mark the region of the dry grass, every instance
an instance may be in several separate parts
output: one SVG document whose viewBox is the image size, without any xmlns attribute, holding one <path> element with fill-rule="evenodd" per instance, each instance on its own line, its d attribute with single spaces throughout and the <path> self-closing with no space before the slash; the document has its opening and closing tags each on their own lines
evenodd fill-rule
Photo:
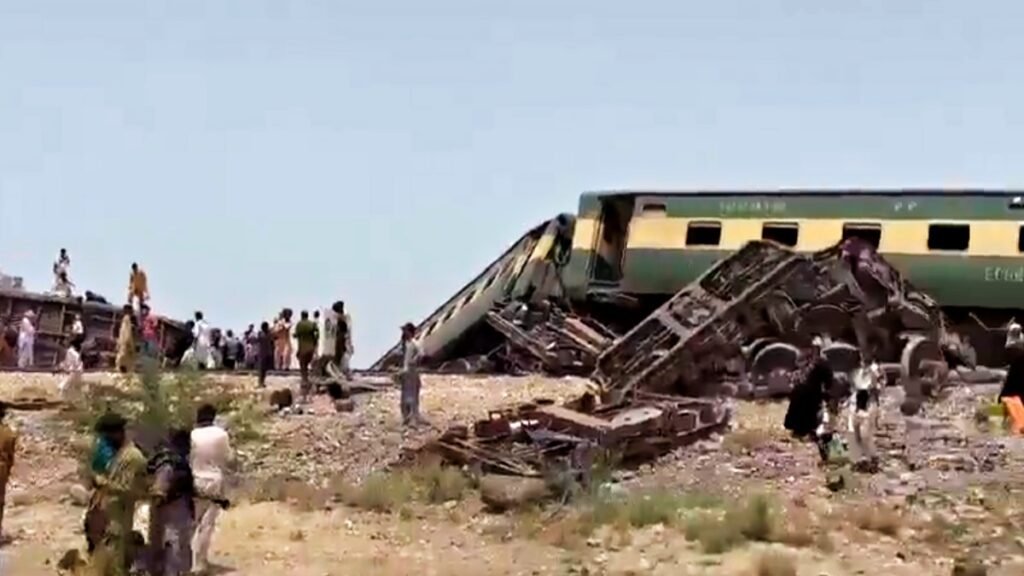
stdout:
<svg viewBox="0 0 1024 576">
<path fill-rule="evenodd" d="M 410 475 L 405 473 L 376 473 L 366 478 L 361 484 L 342 491 L 337 495 L 341 501 L 350 506 L 376 512 L 387 513 L 396 511 L 414 499 L 416 487 Z"/>
<path fill-rule="evenodd" d="M 460 469 L 442 466 L 438 463 L 433 463 L 420 468 L 412 469 L 411 476 L 426 502 L 435 504 L 462 500 L 470 487 L 470 480 Z"/>
<path fill-rule="evenodd" d="M 740 429 L 732 432 L 724 437 L 722 447 L 731 454 L 738 455 L 751 454 L 771 443 L 774 439 L 769 433 L 763 430 L 745 429 Z"/>
<path fill-rule="evenodd" d="M 792 555 L 781 552 L 772 551 L 760 554 L 754 559 L 752 573 L 755 576 L 797 576 L 797 568 L 796 563 Z"/>
<path fill-rule="evenodd" d="M 869 506 L 865 505 L 852 509 L 849 519 L 854 525 L 863 530 L 882 534 L 893 537 L 898 537 L 903 523 L 903 516 L 897 511 L 885 506 Z"/>
<path fill-rule="evenodd" d="M 802 528 L 793 527 L 794 522 L 784 527 L 777 520 L 775 507 L 766 495 L 754 495 L 742 504 L 726 509 L 724 514 L 704 513 L 691 517 L 685 527 L 685 535 L 688 540 L 699 542 L 706 553 L 713 554 L 723 553 L 745 542 L 780 542 L 795 546 L 809 546 L 816 543 L 816 536 Z"/>
<path fill-rule="evenodd" d="M 154 362 L 145 362 L 137 374 L 123 375 L 117 385 L 94 384 L 89 386 L 81 399 L 60 414 L 80 432 L 90 436 L 97 419 L 112 410 L 127 418 L 141 439 L 150 442 L 171 428 L 189 428 L 193 425 L 198 407 L 208 403 L 216 407 L 219 413 L 227 418 L 234 442 L 240 444 L 259 439 L 260 425 L 267 413 L 259 410 L 253 402 L 240 402 L 235 394 L 227 388 L 213 383 L 200 372 L 187 370 L 164 374 Z"/>
</svg>

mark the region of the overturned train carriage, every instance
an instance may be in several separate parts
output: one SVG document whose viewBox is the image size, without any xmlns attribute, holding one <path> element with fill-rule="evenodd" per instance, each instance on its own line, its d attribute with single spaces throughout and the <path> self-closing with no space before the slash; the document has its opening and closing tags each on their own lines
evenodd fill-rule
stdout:
<svg viewBox="0 0 1024 576">
<path fill-rule="evenodd" d="M 894 269 L 940 306 L 950 326 L 976 352 L 979 365 L 1001 365 L 1004 327 L 1011 318 L 1024 318 L 1024 193 L 1013 191 L 937 190 L 820 190 L 648 192 L 628 191 L 584 193 L 574 219 L 551 220 L 529 231 L 481 275 L 420 324 L 421 339 L 435 366 L 460 364 L 463 369 L 473 368 L 466 358 L 481 358 L 501 340 L 484 319 L 495 304 L 513 301 L 530 289 L 533 300 L 562 295 L 575 311 L 621 334 L 628 332 L 710 268 L 752 241 L 769 240 L 808 256 L 848 239 L 858 238 L 874 247 Z M 398 359 L 394 348 L 372 366 L 376 369 L 392 368 Z M 814 322 L 827 324 L 835 309 L 814 310 Z M 549 249 L 541 238 L 557 238 L 568 251 Z M 550 275 L 538 281 L 530 270 L 539 269 Z M 528 269 L 515 264 L 525 259 L 533 263 Z"/>
<path fill-rule="evenodd" d="M 17 337 L 18 326 L 25 313 L 30 310 L 35 313 L 37 330 L 34 347 L 34 367 L 53 369 L 62 361 L 68 338 L 72 335 L 72 329 L 76 315 L 81 318 L 84 330 L 83 360 L 87 368 L 107 368 L 113 366 L 116 342 L 124 308 L 103 302 L 92 302 L 80 297 L 69 298 L 17 289 L 0 289 L 0 322 L 7 345 L 7 354 L 0 355 L 0 367 L 13 367 L 17 364 L 13 351 Z M 158 345 L 161 350 L 166 350 L 176 343 L 187 331 L 185 324 L 160 316 L 158 326 Z"/>
<path fill-rule="evenodd" d="M 1003 328 L 1010 319 L 1024 314 L 1024 193 L 1012 191 L 938 190 L 808 190 L 693 192 L 631 192 L 588 193 L 581 195 L 570 261 L 563 271 L 565 290 L 576 308 L 610 325 L 633 326 L 722 259 L 754 240 L 771 240 L 804 254 L 813 254 L 854 236 L 872 245 L 905 278 L 940 305 L 956 333 L 963 334 L 977 352 L 979 364 L 1002 365 Z"/>
<path fill-rule="evenodd" d="M 504 337 L 486 321 L 489 312 L 509 302 L 539 303 L 562 295 L 560 270 L 568 261 L 575 220 L 572 215 L 564 214 L 533 227 L 473 279 L 417 326 L 418 338 L 427 367 L 444 371 L 478 371 L 488 369 L 494 350 L 503 345 Z M 372 371 L 392 370 L 401 364 L 400 348 L 397 344 L 371 366 Z"/>
</svg>

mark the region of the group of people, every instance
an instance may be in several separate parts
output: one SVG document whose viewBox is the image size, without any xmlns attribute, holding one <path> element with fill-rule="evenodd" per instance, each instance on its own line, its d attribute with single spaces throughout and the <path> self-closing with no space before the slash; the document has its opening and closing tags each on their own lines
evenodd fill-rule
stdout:
<svg viewBox="0 0 1024 576">
<path fill-rule="evenodd" d="M 885 381 L 885 375 L 877 363 L 864 361 L 849 374 L 835 374 L 824 352 L 824 339 L 816 337 L 804 358 L 802 367 L 797 372 L 783 426 L 796 437 L 816 443 L 822 462 L 829 462 L 833 455 L 845 445 L 837 434 L 841 410 L 847 408 L 846 437 L 850 440 L 851 456 L 855 466 L 868 470 L 877 469 L 878 462 L 874 439 L 878 423 L 880 393 Z"/>
<path fill-rule="evenodd" d="M 195 427 L 191 430 L 170 430 L 148 456 L 128 435 L 127 422 L 122 416 L 112 413 L 105 414 L 96 425 L 97 438 L 90 466 L 94 489 L 85 516 L 85 532 L 92 573 L 96 576 L 121 576 L 136 572 L 143 572 L 152 576 L 176 576 L 205 573 L 209 568 L 209 553 L 212 536 L 220 511 L 231 505 L 225 496 L 225 478 L 233 457 L 229 437 L 226 431 L 215 423 L 217 414 L 214 406 L 204 405 L 197 410 Z M 143 537 L 135 528 L 136 509 L 144 502 L 149 506 L 148 537 Z"/>
</svg>

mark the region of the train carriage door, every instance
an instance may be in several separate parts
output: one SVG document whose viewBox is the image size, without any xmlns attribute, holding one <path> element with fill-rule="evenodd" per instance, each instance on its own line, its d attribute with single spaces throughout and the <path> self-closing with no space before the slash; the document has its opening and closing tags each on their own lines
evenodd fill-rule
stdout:
<svg viewBox="0 0 1024 576">
<path fill-rule="evenodd" d="M 629 226 L 634 210 L 635 198 L 630 196 L 609 196 L 601 199 L 601 213 L 594 241 L 595 245 L 593 249 L 594 257 L 591 263 L 590 278 L 593 283 L 616 284 L 621 281 L 623 274 L 623 264 L 628 237 Z"/>
</svg>

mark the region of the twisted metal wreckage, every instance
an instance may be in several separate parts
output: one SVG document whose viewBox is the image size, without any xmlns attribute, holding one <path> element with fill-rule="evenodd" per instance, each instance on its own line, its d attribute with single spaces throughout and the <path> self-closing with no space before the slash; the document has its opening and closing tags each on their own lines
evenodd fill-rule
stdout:
<svg viewBox="0 0 1024 576">
<path fill-rule="evenodd" d="M 625 463 L 651 459 L 726 427 L 731 416 L 723 397 L 742 395 L 779 395 L 787 393 L 809 363 L 805 351 L 817 338 L 840 381 L 865 358 L 881 363 L 889 377 L 902 383 L 910 395 L 922 396 L 947 375 L 947 359 L 962 359 L 970 354 L 957 336 L 946 331 L 947 323 L 937 303 L 912 287 L 868 244 L 852 239 L 813 254 L 800 254 L 770 241 L 752 242 L 717 264 L 622 336 L 546 303 L 537 309 L 513 301 L 488 313 L 487 322 L 507 339 L 507 347 L 516 351 L 517 365 L 559 374 L 590 374 L 594 389 L 562 407 L 546 399 L 491 414 L 471 427 L 455 426 L 423 448 L 450 464 L 480 467 L 480 471 L 537 477 L 558 462 L 582 471 L 599 450 L 612 452 Z"/>
</svg>

